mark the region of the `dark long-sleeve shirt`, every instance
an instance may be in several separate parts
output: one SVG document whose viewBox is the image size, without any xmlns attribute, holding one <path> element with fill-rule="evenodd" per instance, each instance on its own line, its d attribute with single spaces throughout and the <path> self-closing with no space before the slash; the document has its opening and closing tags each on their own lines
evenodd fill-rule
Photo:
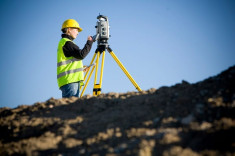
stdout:
<svg viewBox="0 0 235 156">
<path fill-rule="evenodd" d="M 67 57 L 71 57 L 72 56 L 76 58 L 81 60 L 85 58 L 90 51 L 92 46 L 93 41 L 90 41 L 88 40 L 85 45 L 83 49 L 81 49 L 74 43 L 70 41 L 67 41 L 63 47 L 63 51 L 65 56 Z M 68 38 L 68 39 L 72 40 L 74 39 L 70 36 L 66 34 L 62 34 L 62 38 Z"/>
</svg>

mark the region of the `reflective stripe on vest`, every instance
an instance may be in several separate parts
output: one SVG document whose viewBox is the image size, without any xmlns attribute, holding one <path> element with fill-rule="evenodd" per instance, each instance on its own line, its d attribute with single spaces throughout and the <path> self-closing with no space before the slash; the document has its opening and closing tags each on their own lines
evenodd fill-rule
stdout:
<svg viewBox="0 0 235 156">
<path fill-rule="evenodd" d="M 77 59 L 73 57 L 65 57 L 63 50 L 63 47 L 67 41 L 72 41 L 66 38 L 62 38 L 59 43 L 57 53 L 57 80 L 59 88 L 64 85 L 71 83 L 80 81 L 81 83 L 84 79 L 83 70 L 83 65 L 82 60 Z"/>
<path fill-rule="evenodd" d="M 59 79 L 59 78 L 68 74 L 75 73 L 81 71 L 83 71 L 83 68 L 77 68 L 79 69 L 74 69 L 67 71 L 61 73 L 57 75 L 57 79 Z"/>
<path fill-rule="evenodd" d="M 74 58 L 70 60 L 64 61 L 57 63 L 57 67 L 59 67 L 63 65 L 65 65 L 71 63 L 75 61 L 81 61 L 78 59 Z"/>
</svg>

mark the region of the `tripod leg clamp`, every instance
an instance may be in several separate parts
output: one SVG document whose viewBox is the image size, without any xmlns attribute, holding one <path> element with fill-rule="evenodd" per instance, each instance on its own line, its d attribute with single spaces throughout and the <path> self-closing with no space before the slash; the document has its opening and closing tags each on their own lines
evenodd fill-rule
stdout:
<svg viewBox="0 0 235 156">
<path fill-rule="evenodd" d="M 99 84 L 95 84 L 93 90 L 93 96 L 96 96 L 101 94 L 101 85 Z"/>
<path fill-rule="evenodd" d="M 109 53 L 113 51 L 108 45 L 107 49 Z"/>
</svg>

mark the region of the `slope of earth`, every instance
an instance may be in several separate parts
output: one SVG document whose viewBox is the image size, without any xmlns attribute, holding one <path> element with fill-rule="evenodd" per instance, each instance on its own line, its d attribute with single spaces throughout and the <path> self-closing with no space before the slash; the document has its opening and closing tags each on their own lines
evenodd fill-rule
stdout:
<svg viewBox="0 0 235 156">
<path fill-rule="evenodd" d="M 164 156 L 198 156 L 203 155 L 208 156 L 223 155 L 228 156 L 235 155 L 235 65 L 227 70 L 218 75 L 197 83 L 191 84 L 185 81 L 170 87 L 163 87 L 140 92 L 116 93 L 101 94 L 97 98 L 87 95 L 80 99 L 74 97 L 61 99 L 51 99 L 42 103 L 36 103 L 30 106 L 24 105 L 18 107 L 14 109 L 4 108 L 0 108 L 0 155 L 53 155 L 58 156 L 81 155 L 107 155 L 112 156 L 121 155 L 130 155 L 151 156 L 149 155 Z"/>
</svg>

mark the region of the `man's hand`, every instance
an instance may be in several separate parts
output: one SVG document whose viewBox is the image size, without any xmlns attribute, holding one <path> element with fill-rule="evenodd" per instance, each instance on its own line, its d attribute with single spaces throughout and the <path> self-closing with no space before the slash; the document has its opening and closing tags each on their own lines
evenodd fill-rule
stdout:
<svg viewBox="0 0 235 156">
<path fill-rule="evenodd" d="M 88 36 L 87 40 L 92 41 L 93 41 L 92 36 Z"/>
<path fill-rule="evenodd" d="M 87 72 L 90 68 L 91 67 L 83 66 L 84 70 L 83 68 L 83 72 Z M 87 68 L 86 69 L 86 67 L 87 67 Z"/>
</svg>

